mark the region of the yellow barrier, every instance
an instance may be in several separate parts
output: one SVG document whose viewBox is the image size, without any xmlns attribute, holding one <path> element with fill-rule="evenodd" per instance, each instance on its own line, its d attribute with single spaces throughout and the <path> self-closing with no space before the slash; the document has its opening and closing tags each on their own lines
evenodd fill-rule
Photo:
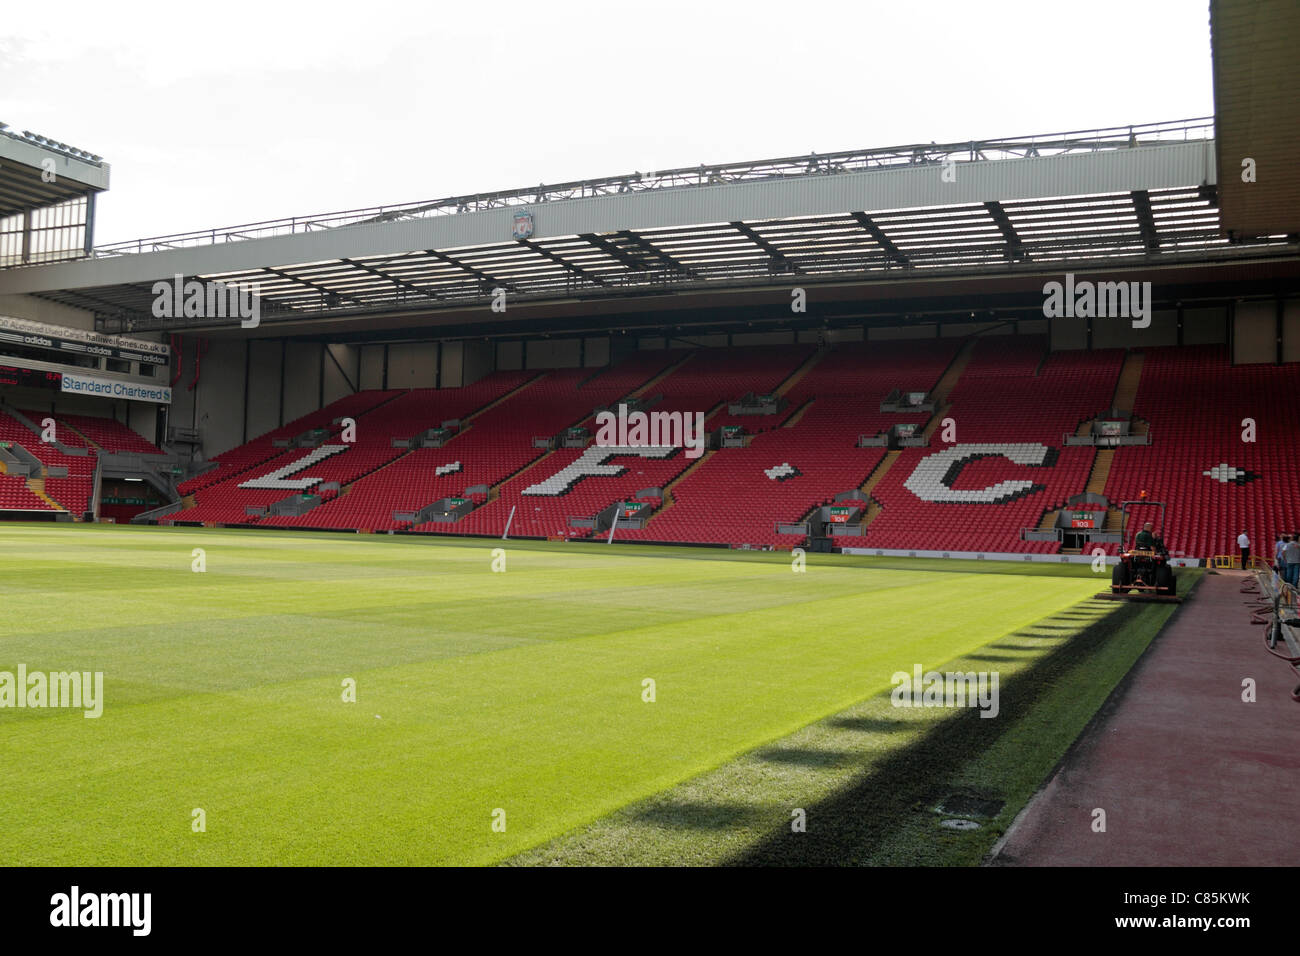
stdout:
<svg viewBox="0 0 1300 956">
<path fill-rule="evenodd" d="M 1211 558 L 1211 567 L 1217 569 L 1240 569 L 1240 558 L 1236 555 L 1216 555 Z"/>
</svg>

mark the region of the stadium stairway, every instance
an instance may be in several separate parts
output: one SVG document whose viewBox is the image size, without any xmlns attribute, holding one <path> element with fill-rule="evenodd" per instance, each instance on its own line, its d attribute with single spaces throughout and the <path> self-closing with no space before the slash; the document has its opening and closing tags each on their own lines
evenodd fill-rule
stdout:
<svg viewBox="0 0 1300 956">
<path fill-rule="evenodd" d="M 599 480 L 580 478 L 553 493 L 523 492 L 542 482 L 533 480 L 540 474 L 545 480 L 590 453 L 590 448 L 558 448 L 547 474 L 529 471 L 526 476 L 502 483 L 497 497 L 457 522 L 454 530 L 480 534 L 500 534 L 513 507 L 517 513 L 511 528 L 512 536 L 551 537 L 582 537 L 588 530 L 571 528 L 570 518 L 591 518 L 618 501 L 629 501 L 645 488 L 665 488 L 700 459 L 690 459 L 681 448 L 665 456 L 628 455 L 616 457 L 611 463 L 622 470 Z M 676 351 L 650 375 L 643 376 L 630 395 L 658 398 L 649 413 L 703 414 L 706 432 L 714 429 L 726 414 L 726 403 L 749 393 L 769 393 L 784 381 L 811 355 L 812 347 L 766 346 L 725 350 L 697 349 L 683 358 Z M 665 519 L 662 506 L 645 529 L 620 529 L 617 535 L 653 540 L 680 540 L 676 513 L 681 502 L 674 492 L 676 504 Z M 589 413 L 574 417 L 590 427 L 595 421 Z M 423 525 L 414 530 L 448 530 L 447 526 Z M 687 535 L 691 518 L 679 532 Z"/>
<path fill-rule="evenodd" d="M 201 475 L 196 483 L 184 483 L 180 489 L 182 495 L 195 494 L 196 507 L 169 514 L 163 521 L 232 524 L 252 523 L 247 508 L 266 508 L 287 496 L 289 489 L 245 488 L 247 482 L 263 478 L 301 460 L 310 449 L 279 447 L 274 441 L 290 439 L 315 427 L 326 431 L 324 445 L 341 432 L 337 419 L 350 416 L 357 422 L 356 441 L 338 453 L 312 465 L 309 471 L 316 484 L 336 482 L 341 486 L 357 481 L 394 459 L 406 454 L 406 450 L 393 446 L 393 438 L 408 438 L 450 419 L 464 419 L 476 410 L 534 377 L 537 373 L 497 372 L 468 387 L 453 389 L 420 389 L 396 392 L 354 393 L 221 457 L 231 463 L 224 479 Z M 277 515 L 272 521 L 257 523 L 290 524 Z M 294 520 L 307 519 L 318 508 Z"/>
<path fill-rule="evenodd" d="M 213 457 L 211 461 L 215 467 L 181 483 L 177 488 L 184 497 L 244 475 L 285 453 L 285 449 L 276 445 L 275 441 L 291 439 L 314 428 L 332 426 L 333 419 L 340 417 L 351 417 L 359 421 L 363 415 L 376 411 L 407 393 L 401 390 L 358 392 L 340 399 L 319 410 L 306 414 L 251 441 Z"/>
<path fill-rule="evenodd" d="M 1115 455 L 1115 450 L 1110 448 L 1098 448 L 1094 460 L 1085 488 L 1086 492 L 1103 495 Z"/>
<path fill-rule="evenodd" d="M 957 444 L 987 445 L 998 452 L 981 451 L 968 460 L 946 488 L 937 482 L 932 487 L 917 468 L 942 448 L 907 448 L 873 491 L 884 507 L 867 531 L 865 545 L 883 548 L 940 547 L 944 550 L 1027 552 L 1057 551 L 1057 542 L 1024 542 L 1019 530 L 1040 525 L 1044 513 L 1061 507 L 1068 497 L 1084 489 L 1096 452 L 1089 446 L 1062 446 L 1062 436 L 1105 409 L 1112 398 L 1123 358 L 1118 350 L 1048 353 L 1046 338 L 1026 337 L 986 337 L 973 340 L 967 363 L 953 383 L 947 406 L 934 416 L 955 419 Z M 1004 482 L 1022 483 L 1019 490 L 989 501 L 983 491 Z M 1040 470 L 1008 460 L 1007 455 L 1043 456 Z M 1050 403 L 1034 399 L 1038 395 L 1052 396 Z"/>
<path fill-rule="evenodd" d="M 28 484 L 28 479 L 20 475 L 10 475 L 4 462 L 0 460 L 0 511 L 45 511 L 52 510 L 48 499 L 42 499 L 32 492 Z"/>
<path fill-rule="evenodd" d="M 1235 536 L 1246 530 L 1260 551 L 1269 552 L 1277 534 L 1295 531 L 1300 523 L 1300 458 L 1294 454 L 1293 437 L 1300 433 L 1300 408 L 1290 397 L 1300 393 L 1300 364 L 1268 365 L 1232 365 L 1228 347 L 1219 345 L 1147 348 L 1133 412 L 1149 424 L 1153 444 L 1124 446 L 1117 450 L 1105 491 L 1113 501 L 1138 499 L 1145 490 L 1150 500 L 1168 503 L 1168 526 L 1164 537 L 1172 553 L 1201 558 L 1236 552 Z M 1243 434 L 1243 420 L 1254 419 L 1258 430 L 1251 441 Z"/>
<path fill-rule="evenodd" d="M 413 513 L 443 498 L 470 497 L 479 507 L 452 527 L 443 522 L 425 522 L 412 530 L 449 532 L 471 529 L 482 523 L 482 512 L 496 516 L 501 488 L 550 452 L 535 445 L 535 438 L 553 439 L 571 426 L 592 421 L 592 409 L 618 401 L 653 380 L 665 367 L 682 359 L 678 352 L 640 352 L 602 374 L 593 375 L 589 369 L 560 369 L 531 374 L 528 384 L 502 396 L 463 419 L 466 427 L 439 448 L 416 449 L 373 475 L 355 483 L 347 498 L 321 507 L 298 519 L 276 520 L 277 524 L 317 527 L 360 527 L 372 530 L 408 530 L 407 524 L 394 518 L 394 512 Z M 488 493 L 481 502 L 465 492 L 468 487 L 486 486 Z"/>
<path fill-rule="evenodd" d="M 124 452 L 151 455 L 160 455 L 164 452 L 155 445 L 124 424 L 111 418 L 56 413 L 54 417 L 60 429 L 69 429 L 90 448 L 110 452 Z"/>
<path fill-rule="evenodd" d="M 961 344 L 955 339 L 914 342 L 856 342 L 836 344 L 792 383 L 784 398 L 801 414 L 785 419 L 790 426 L 770 428 L 756 434 L 746 447 L 722 449 L 673 484 L 673 507 L 652 517 L 644 529 L 620 531 L 616 537 L 633 540 L 711 542 L 767 547 L 790 547 L 804 544 L 804 536 L 777 534 L 777 523 L 797 523 L 844 491 L 860 487 L 886 454 L 885 448 L 857 446 L 861 434 L 877 434 L 898 421 L 921 426 L 929 416 L 926 412 L 881 413 L 880 402 L 895 388 L 931 390 L 951 364 Z"/>
<path fill-rule="evenodd" d="M 42 477 L 29 477 L 26 481 L 27 489 L 36 497 L 46 504 L 50 510 L 65 512 L 69 510 L 52 498 L 46 491 L 46 479 Z M 74 514 L 74 520 L 80 520 L 80 516 Z"/>
<path fill-rule="evenodd" d="M 663 488 L 663 497 L 661 506 L 652 518 L 656 517 L 671 508 L 675 502 L 673 494 L 674 488 L 695 471 L 700 468 L 715 454 L 715 450 L 710 450 L 705 453 L 684 471 Z"/>
<path fill-rule="evenodd" d="M 1112 408 L 1132 411 L 1140 385 L 1142 370 L 1144 362 L 1144 354 L 1139 351 L 1129 350 L 1126 354 L 1112 402 Z"/>
<path fill-rule="evenodd" d="M 21 411 L 0 400 L 0 439 L 18 445 L 41 465 L 40 478 L 44 479 L 41 494 L 57 504 L 54 510 L 67 511 L 79 518 L 89 509 L 93 492 L 93 480 L 97 459 L 75 435 L 63 431 L 54 442 L 41 441 L 43 428 Z M 66 475 L 52 476 L 51 469 L 66 470 Z"/>
<path fill-rule="evenodd" d="M 814 353 L 782 383 L 774 390 L 774 394 L 784 397 L 818 364 L 827 353 L 826 349 L 820 349 Z"/>
<path fill-rule="evenodd" d="M 935 410 L 920 432 L 923 437 L 930 439 L 942 423 L 951 406 L 946 400 L 960 380 L 974 353 L 976 340 L 972 338 L 964 342 L 929 395 L 935 403 Z M 866 531 L 883 511 L 883 504 L 870 494 L 903 454 L 901 450 L 890 450 L 859 488 L 868 503 L 860 525 Z M 854 536 L 839 536 L 844 546 L 851 541 L 860 545 L 864 536 L 860 537 Z"/>
</svg>

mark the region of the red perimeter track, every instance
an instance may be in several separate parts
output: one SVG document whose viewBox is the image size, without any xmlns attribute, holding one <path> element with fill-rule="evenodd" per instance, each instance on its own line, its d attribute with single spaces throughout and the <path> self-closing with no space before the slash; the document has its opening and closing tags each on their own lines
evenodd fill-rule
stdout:
<svg viewBox="0 0 1300 956">
<path fill-rule="evenodd" d="M 1240 588 L 1244 576 L 1239 572 L 1207 575 L 1136 665 L 1117 697 L 1109 701 L 1051 779 L 1016 820 L 992 865 L 1077 866 L 1294 865 L 1294 822 L 1300 818 L 1300 705 L 1290 699 L 1295 677 L 1286 663 L 1266 653 L 1262 626 L 1251 626 Z M 1256 681 L 1256 703 L 1242 702 L 1242 680 L 1248 676 Z M 1092 832 L 1093 808 L 1106 810 L 1106 833 Z"/>
</svg>

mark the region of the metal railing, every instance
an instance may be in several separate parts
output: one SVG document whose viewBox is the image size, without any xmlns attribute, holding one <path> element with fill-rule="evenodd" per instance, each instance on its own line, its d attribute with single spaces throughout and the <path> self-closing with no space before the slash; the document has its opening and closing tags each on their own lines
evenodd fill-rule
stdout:
<svg viewBox="0 0 1300 956">
<path fill-rule="evenodd" d="M 119 242 L 95 247 L 92 256 L 104 257 L 151 252 L 306 233 L 349 226 L 416 219 L 559 201 L 659 190 L 839 174 L 908 166 L 1050 156 L 1066 153 L 1114 150 L 1176 142 L 1212 140 L 1214 133 L 1213 116 L 1173 121 L 962 142 L 915 144 L 668 169 L 462 195 L 422 202 L 370 207 L 305 216 L 299 216 Z"/>
</svg>

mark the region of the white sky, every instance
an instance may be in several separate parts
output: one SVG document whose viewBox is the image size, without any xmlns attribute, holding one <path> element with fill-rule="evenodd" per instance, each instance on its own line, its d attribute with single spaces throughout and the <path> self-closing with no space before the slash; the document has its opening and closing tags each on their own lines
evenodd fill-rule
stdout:
<svg viewBox="0 0 1300 956">
<path fill-rule="evenodd" d="M 111 189 L 100 197 L 97 243 L 277 218 L 651 169 L 916 142 L 968 140 L 1179 119 L 1213 113 L 1207 0 L 859 0 L 771 4 L 763 2 L 439 2 L 163 2 L 38 4 L 7 0 L 0 24 L 0 120 L 102 155 L 112 164 Z"/>
</svg>

